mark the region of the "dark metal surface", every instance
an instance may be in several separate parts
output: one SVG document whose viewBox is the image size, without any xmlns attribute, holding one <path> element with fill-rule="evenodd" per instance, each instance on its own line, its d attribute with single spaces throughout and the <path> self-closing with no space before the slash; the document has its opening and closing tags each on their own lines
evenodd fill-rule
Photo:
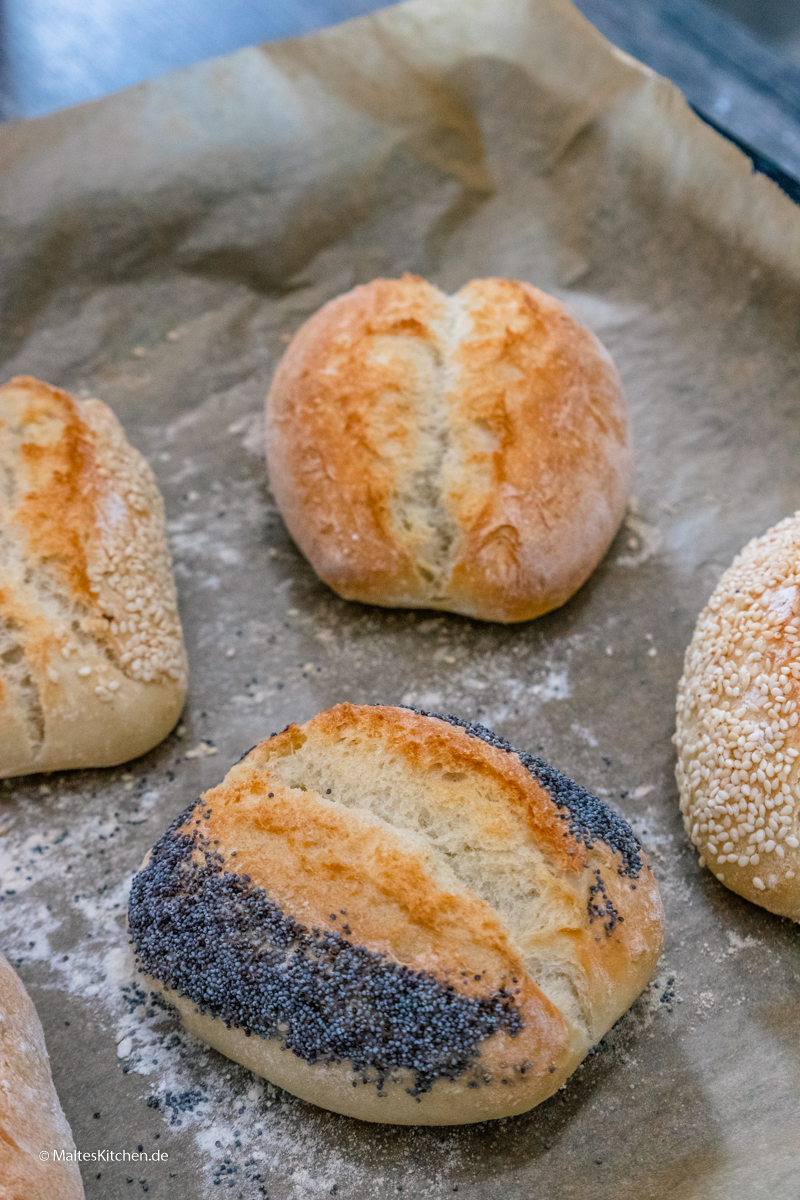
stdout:
<svg viewBox="0 0 800 1200">
<path fill-rule="evenodd" d="M 792 180 L 800 179 L 800 68 L 784 55 L 765 44 L 737 22 L 697 0 L 652 0 L 648 3 L 631 3 L 627 0 L 576 0 L 577 6 L 610 41 L 671 80 L 679 87 L 697 112 L 742 147 L 758 156 L 760 169 L 766 159 Z"/>
<path fill-rule="evenodd" d="M 758 36 L 773 43 L 776 47 L 791 55 L 800 55 L 800 7 L 795 0 L 710 0 L 713 7 L 736 19 L 748 27 Z"/>
</svg>

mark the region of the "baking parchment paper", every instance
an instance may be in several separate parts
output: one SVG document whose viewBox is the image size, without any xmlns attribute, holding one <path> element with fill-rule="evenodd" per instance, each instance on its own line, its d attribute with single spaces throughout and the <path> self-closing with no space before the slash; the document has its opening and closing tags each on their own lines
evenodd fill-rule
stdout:
<svg viewBox="0 0 800 1200">
<path fill-rule="evenodd" d="M 692 624 L 721 572 L 745 540 L 800 506 L 799 364 L 800 213 L 732 147 L 695 119 L 673 87 L 609 46 L 565 0 L 418 0 L 301 40 L 246 50 L 77 109 L 0 128 L 3 379 L 25 371 L 110 403 L 153 466 L 164 494 L 191 665 L 190 699 L 180 729 L 147 757 L 120 769 L 8 780 L 0 790 L 3 949 L 18 966 L 44 1022 L 55 1078 L 79 1150 L 162 1150 L 167 1161 L 83 1165 L 88 1200 L 138 1196 L 369 1200 L 397 1195 L 484 1200 L 797 1200 L 800 1156 L 800 964 L 797 928 L 735 897 L 701 869 L 679 823 L 671 742 L 674 694 Z M 125 932 L 125 892 L 144 852 L 180 810 L 262 736 L 343 699 L 411 703 L 480 720 L 573 776 L 627 814 L 643 841 L 662 888 L 669 922 L 667 949 L 655 982 L 560 1093 L 527 1116 L 469 1128 L 419 1129 L 370 1126 L 323 1112 L 280 1092 L 195 1042 L 139 989 Z M 262 448 L 262 400 L 288 335 L 325 300 L 361 281 L 417 270 L 447 290 L 489 273 L 522 278 L 560 296 L 615 354 L 630 398 L 636 442 L 636 500 L 608 557 L 569 605 L 528 625 L 501 627 L 440 614 L 383 610 L 342 602 L 317 580 L 286 534 L 270 493 Z"/>
</svg>

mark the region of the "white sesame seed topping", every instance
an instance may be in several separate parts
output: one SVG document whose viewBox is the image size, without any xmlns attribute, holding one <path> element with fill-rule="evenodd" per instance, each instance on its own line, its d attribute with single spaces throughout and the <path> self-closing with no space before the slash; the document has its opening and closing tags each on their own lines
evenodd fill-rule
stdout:
<svg viewBox="0 0 800 1200">
<path fill-rule="evenodd" d="M 759 865 L 759 856 L 773 855 L 769 862 L 781 871 L 777 881 L 790 878 L 791 852 L 800 846 L 800 742 L 795 745 L 800 695 L 800 588 L 796 568 L 800 560 L 800 514 L 796 514 L 745 547 L 720 582 L 700 618 L 687 653 L 679 690 L 676 736 L 681 810 L 693 843 L 715 863 L 732 862 L 741 870 Z M 737 890 L 766 887 L 758 877 L 739 878 L 734 874 L 731 885 Z"/>
<path fill-rule="evenodd" d="M 101 651 L 97 670 L 102 673 L 109 662 L 130 679 L 184 683 L 186 664 L 167 545 L 164 535 L 163 503 L 150 468 L 139 452 L 126 441 L 124 431 L 111 410 L 97 400 L 74 400 L 60 393 L 53 400 L 53 435 L 68 438 L 79 433 L 81 452 L 68 454 L 70 480 L 79 499 L 79 510 L 49 503 L 48 518 L 73 533 L 71 522 L 88 519 L 85 533 L 65 554 L 63 568 L 58 568 L 59 580 L 84 579 L 78 595 L 72 582 L 58 585 L 62 619 L 52 629 L 63 660 L 72 660 L 81 679 L 92 675 L 87 638 Z M 32 549 L 21 536 L 15 551 L 21 562 Z M 45 663 L 46 677 L 55 683 L 59 674 Z M 19 529 L 27 529 L 27 517 Z"/>
<path fill-rule="evenodd" d="M 81 402 L 80 414 L 95 436 L 93 442 L 98 473 L 102 480 L 96 498 L 98 538 L 87 565 L 92 593 L 105 620 L 112 651 L 127 676 L 143 681 L 161 679 L 184 680 L 186 671 L 185 656 L 167 547 L 163 535 L 163 503 L 149 465 L 127 442 L 122 429 L 108 408 L 93 401 Z"/>
</svg>

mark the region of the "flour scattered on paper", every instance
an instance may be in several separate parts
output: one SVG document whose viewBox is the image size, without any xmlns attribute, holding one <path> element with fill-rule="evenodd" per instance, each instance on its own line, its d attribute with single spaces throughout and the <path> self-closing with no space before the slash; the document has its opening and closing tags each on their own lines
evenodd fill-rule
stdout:
<svg viewBox="0 0 800 1200">
<path fill-rule="evenodd" d="M 116 885 L 104 884 L 105 870 L 117 877 L 122 859 L 130 855 L 125 845 L 125 826 L 137 827 L 142 801 L 151 809 L 156 800 L 145 793 L 130 813 L 92 813 L 82 818 L 76 809 L 91 797 L 62 797 L 57 802 L 64 820 L 36 826 L 17 841 L 13 825 L 0 843 L 0 880 L 3 886 L 3 949 L 13 964 L 40 963 L 50 969 L 52 981 L 47 985 L 94 1004 L 101 1032 L 116 1049 L 120 1069 L 140 1075 L 151 1107 L 159 1109 L 170 1131 L 191 1131 L 206 1163 L 207 1195 L 215 1195 L 215 1184 L 235 1179 L 242 1189 L 236 1195 L 258 1197 L 263 1180 L 281 1178 L 291 1200 L 330 1195 L 332 1187 L 354 1183 L 354 1167 L 303 1133 L 304 1126 L 292 1120 L 292 1113 L 301 1102 L 232 1063 L 225 1062 L 182 1029 L 175 1014 L 144 989 L 127 937 L 125 916 L 132 872 Z M 59 939 L 65 917 L 82 917 L 91 933 L 66 949 Z M 48 891 L 52 882 L 61 882 L 59 910 L 34 894 Z M 75 864 L 84 860 L 68 905 L 62 903 Z M 112 805 L 121 805 L 121 798 L 107 797 Z M 162 831 L 154 822 L 153 837 Z"/>
<path fill-rule="evenodd" d="M 761 946 L 762 943 L 757 939 L 749 936 L 743 938 L 730 929 L 727 933 L 727 938 L 730 944 L 727 953 L 730 956 L 735 955 L 746 949 L 755 949 Z"/>
<path fill-rule="evenodd" d="M 508 674 L 499 681 L 494 677 L 496 669 L 492 671 L 492 678 L 481 678 L 470 672 L 457 672 L 448 681 L 448 690 L 424 691 L 408 691 L 401 697 L 401 703 L 428 711 L 453 712 L 462 717 L 474 720 L 488 728 L 499 732 L 497 727 L 510 718 L 531 717 L 543 705 L 570 698 L 570 691 L 567 668 L 563 666 L 557 668 L 544 666 L 542 680 L 531 683 Z M 481 694 L 487 690 L 496 695 L 499 689 L 504 699 L 498 703 L 484 700 Z"/>
<path fill-rule="evenodd" d="M 618 566 L 630 568 L 638 567 L 653 557 L 660 549 L 663 543 L 663 536 L 660 530 L 647 522 L 640 516 L 629 511 L 624 522 L 624 529 L 629 535 L 626 542 L 628 552 L 617 557 L 615 561 Z"/>
<path fill-rule="evenodd" d="M 45 987 L 67 993 L 91 1006 L 93 1026 L 115 1052 L 119 1070 L 140 1077 L 148 1105 L 160 1113 L 167 1132 L 192 1136 L 202 1161 L 203 1200 L 225 1194 L 236 1200 L 258 1200 L 278 1189 L 285 1200 L 316 1200 L 360 1188 L 358 1195 L 380 1200 L 400 1180 L 406 1195 L 435 1198 L 450 1191 L 473 1153 L 459 1133 L 443 1132 L 430 1154 L 418 1154 L 418 1130 L 404 1131 L 399 1144 L 393 1127 L 376 1127 L 372 1141 L 377 1151 L 385 1141 L 394 1158 L 383 1176 L 364 1181 L 363 1164 L 350 1150 L 352 1121 L 313 1108 L 208 1049 L 181 1027 L 176 1014 L 143 986 L 126 933 L 126 914 L 132 871 L 124 864 L 142 859 L 142 836 L 154 841 L 166 824 L 160 804 L 169 788 L 148 788 L 140 779 L 136 794 L 125 790 L 122 775 L 99 796 L 77 790 L 61 795 L 57 777 L 52 781 L 48 820 L 23 827 L 19 817 L 5 820 L 7 832 L 0 840 L 2 948 L 14 966 L 42 965 L 51 973 Z M 64 930 L 77 918 L 88 933 L 65 945 Z M 169 1152 L 169 1139 L 159 1143 Z M 32 800 L 37 789 L 28 785 Z"/>
</svg>

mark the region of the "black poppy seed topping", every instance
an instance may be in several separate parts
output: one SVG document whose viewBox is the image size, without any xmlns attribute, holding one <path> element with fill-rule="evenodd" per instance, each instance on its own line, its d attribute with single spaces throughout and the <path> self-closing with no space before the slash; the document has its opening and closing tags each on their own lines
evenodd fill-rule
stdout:
<svg viewBox="0 0 800 1200">
<path fill-rule="evenodd" d="M 356 1073 L 373 1072 L 378 1091 L 395 1070 L 406 1068 L 414 1074 L 413 1096 L 429 1091 L 438 1078 L 454 1080 L 475 1064 L 481 1042 L 499 1030 L 515 1036 L 523 1026 L 518 1006 L 504 988 L 485 996 L 467 996 L 428 972 L 412 970 L 347 940 L 334 930 L 308 929 L 280 909 L 247 875 L 226 871 L 223 858 L 198 828 L 197 815 L 206 802 L 199 800 L 176 819 L 152 850 L 149 862 L 133 879 L 129 905 L 129 927 L 141 969 L 231 1026 L 264 1038 L 279 1038 L 288 1049 L 309 1063 L 349 1061 Z"/>
<path fill-rule="evenodd" d="M 599 868 L 594 870 L 595 882 L 590 886 L 587 907 L 590 924 L 597 918 L 603 919 L 603 926 L 607 937 L 610 937 L 617 925 L 624 922 L 624 917 L 620 915 L 607 893 L 606 883 L 601 876 Z"/>
<path fill-rule="evenodd" d="M 641 845 L 626 821 L 598 798 L 541 759 L 516 748 L 503 738 L 480 724 L 463 720 L 454 716 L 430 712 L 411 706 L 402 706 L 422 716 L 439 720 L 464 729 L 470 736 L 475 737 L 496 748 L 515 755 L 529 772 L 547 791 L 557 807 L 566 811 L 570 833 L 590 849 L 596 840 L 603 842 L 612 850 L 620 854 L 623 863 L 618 869 L 619 875 L 637 878 L 642 870 Z"/>
</svg>

